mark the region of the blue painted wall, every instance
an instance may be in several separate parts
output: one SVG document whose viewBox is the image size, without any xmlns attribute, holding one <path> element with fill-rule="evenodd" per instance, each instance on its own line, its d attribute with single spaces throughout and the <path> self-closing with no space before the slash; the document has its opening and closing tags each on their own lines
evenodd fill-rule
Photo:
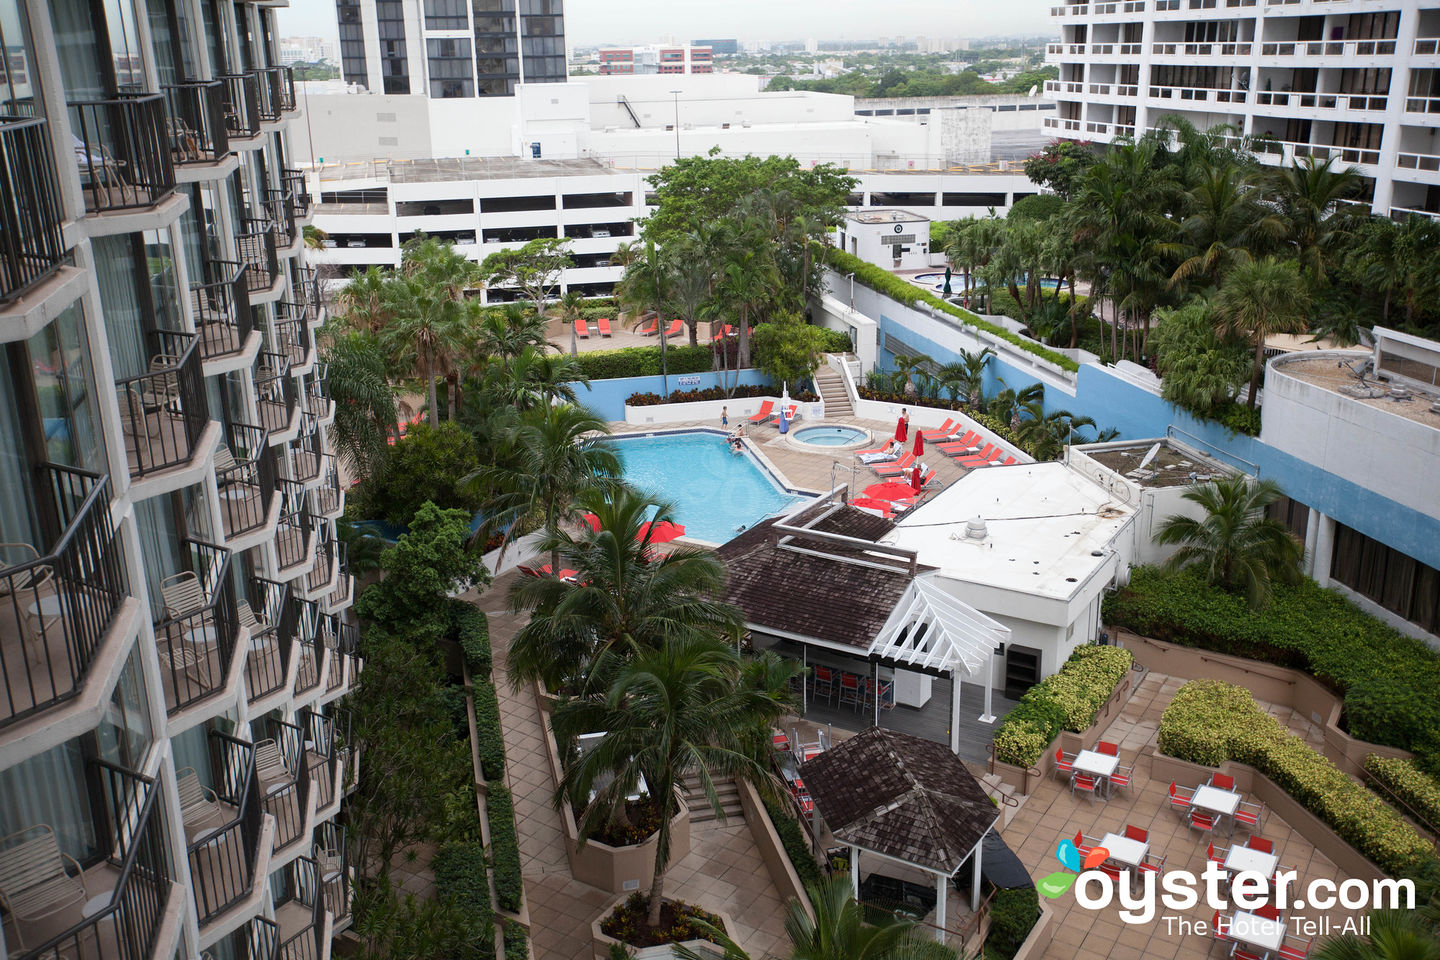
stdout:
<svg viewBox="0 0 1440 960">
<path fill-rule="evenodd" d="M 577 399 L 603 419 L 611 421 L 624 420 L 624 404 L 627 397 L 640 392 L 663 393 L 663 377 L 653 376 L 596 380 L 578 388 Z M 678 375 L 669 375 L 670 391 L 701 389 L 720 386 L 720 374 L 715 372 L 684 375 L 687 379 L 699 377 L 699 386 L 677 386 Z M 757 370 L 749 369 L 730 376 L 731 380 L 739 385 L 754 386 L 770 384 L 770 379 Z"/>
</svg>

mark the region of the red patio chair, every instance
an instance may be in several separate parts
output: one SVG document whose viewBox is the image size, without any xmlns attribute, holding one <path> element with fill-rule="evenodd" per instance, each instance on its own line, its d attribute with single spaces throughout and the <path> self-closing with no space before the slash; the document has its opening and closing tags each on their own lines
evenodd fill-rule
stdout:
<svg viewBox="0 0 1440 960">
<path fill-rule="evenodd" d="M 1181 792 L 1189 788 L 1178 788 L 1176 782 L 1172 781 L 1168 788 L 1171 808 L 1182 812 L 1188 812 L 1191 805 L 1192 789 L 1188 794 Z"/>
<path fill-rule="evenodd" d="M 1271 840 L 1252 835 L 1247 842 L 1247 846 L 1260 852 L 1269 854 L 1273 852 L 1273 841 Z"/>
<path fill-rule="evenodd" d="M 1078 830 L 1073 840 L 1073 842 L 1078 852 L 1081 854 L 1082 858 L 1088 855 L 1094 845 L 1087 842 L 1089 838 L 1084 837 L 1083 832 Z"/>
<path fill-rule="evenodd" d="M 1125 830 L 1124 837 L 1143 843 L 1148 841 L 1148 831 L 1144 829 L 1127 824 Z"/>
<path fill-rule="evenodd" d="M 1153 873 L 1158 876 L 1163 874 L 1163 868 L 1167 858 L 1166 856 L 1158 856 L 1151 854 L 1146 854 L 1139 866 L 1139 870 L 1141 874 L 1148 873 Z"/>
<path fill-rule="evenodd" d="M 1271 920 L 1278 921 L 1282 918 L 1279 909 L 1272 904 L 1265 904 L 1255 910 L 1255 915 Z"/>
<path fill-rule="evenodd" d="M 1314 938 L 1303 938 L 1287 934 L 1277 954 L 1283 960 L 1305 960 L 1309 955 Z"/>
<path fill-rule="evenodd" d="M 1266 809 L 1264 802 L 1257 804 L 1240 801 L 1233 816 L 1234 822 L 1252 832 L 1258 832 L 1261 828 L 1261 823 Z"/>
<path fill-rule="evenodd" d="M 1108 780 L 1112 788 L 1117 786 L 1126 788 L 1128 790 L 1131 786 L 1133 779 L 1133 765 L 1125 766 L 1117 765 L 1116 770 L 1109 776 Z"/>
<path fill-rule="evenodd" d="M 1225 942 L 1229 940 L 1230 917 L 1221 915 L 1218 909 L 1212 914 L 1211 928 L 1214 939 L 1221 942 Z"/>
<path fill-rule="evenodd" d="M 1196 829 L 1208 833 L 1213 833 L 1216 825 L 1216 818 L 1212 815 L 1195 810 L 1191 810 L 1189 820 L 1189 825 L 1191 829 Z"/>
<path fill-rule="evenodd" d="M 1096 794 L 1097 784 L 1097 778 L 1076 772 L 1072 774 L 1071 781 L 1072 797 L 1077 789 L 1082 792 L 1093 798 Z"/>
<path fill-rule="evenodd" d="M 1234 776 L 1217 773 L 1212 775 L 1209 785 L 1222 790 L 1233 790 L 1235 785 Z"/>
<path fill-rule="evenodd" d="M 1057 748 L 1055 759 L 1055 771 L 1064 778 L 1068 778 L 1073 772 L 1073 763 L 1074 755 L 1064 753 L 1062 749 Z"/>
<path fill-rule="evenodd" d="M 1207 850 L 1206 854 L 1207 864 L 1212 864 L 1223 867 L 1228 850 L 1228 848 L 1223 847 L 1217 848 L 1212 840 L 1207 846 Z"/>
<path fill-rule="evenodd" d="M 1266 960 L 1267 954 L 1258 954 L 1242 949 L 1237 944 L 1231 948 L 1230 956 L 1231 960 Z"/>
<path fill-rule="evenodd" d="M 1102 740 L 1097 743 L 1096 751 L 1101 754 L 1118 757 L 1118 745 L 1107 741 Z"/>
</svg>

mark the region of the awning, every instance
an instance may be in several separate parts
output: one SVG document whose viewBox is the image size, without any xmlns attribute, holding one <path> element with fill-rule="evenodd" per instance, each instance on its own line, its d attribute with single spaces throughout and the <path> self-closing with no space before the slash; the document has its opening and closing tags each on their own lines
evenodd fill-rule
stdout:
<svg viewBox="0 0 1440 960">
<path fill-rule="evenodd" d="M 988 664 L 999 644 L 1009 641 L 1011 630 L 949 594 L 927 578 L 917 578 L 911 582 L 870 646 L 870 655 L 884 662 L 930 672 L 952 672 L 957 670 L 972 678 L 983 675 L 983 684 L 989 688 Z"/>
</svg>

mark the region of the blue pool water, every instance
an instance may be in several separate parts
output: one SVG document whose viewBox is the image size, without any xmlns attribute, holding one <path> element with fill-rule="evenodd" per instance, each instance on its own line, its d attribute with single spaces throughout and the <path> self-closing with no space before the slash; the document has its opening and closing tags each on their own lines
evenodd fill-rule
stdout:
<svg viewBox="0 0 1440 960">
<path fill-rule="evenodd" d="M 856 428 L 827 426 L 802 428 L 793 435 L 796 441 L 810 445 L 839 447 L 854 443 L 866 437 L 866 433 Z"/>
<path fill-rule="evenodd" d="M 735 537 L 739 526 L 747 527 L 803 499 L 780 488 L 749 454 L 738 456 L 730 451 L 724 436 L 708 433 L 680 434 L 616 439 L 612 442 L 622 462 L 624 477 L 634 487 L 674 504 L 676 521 L 686 526 L 686 536 L 721 544 Z"/>
</svg>

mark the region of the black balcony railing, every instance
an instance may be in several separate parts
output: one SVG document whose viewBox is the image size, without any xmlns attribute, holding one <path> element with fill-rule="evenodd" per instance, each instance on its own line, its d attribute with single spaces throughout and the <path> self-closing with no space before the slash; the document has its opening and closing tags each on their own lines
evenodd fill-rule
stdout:
<svg viewBox="0 0 1440 960">
<path fill-rule="evenodd" d="M 306 730 L 308 762 L 311 768 L 311 783 L 316 795 L 316 809 L 321 810 L 327 808 L 337 799 L 338 739 L 336 724 L 332 718 L 309 709 L 303 709 L 298 712 L 302 727 Z"/>
<path fill-rule="evenodd" d="M 281 938 L 277 953 L 278 960 L 319 960 L 323 954 L 323 939 L 325 896 L 320 870 L 315 860 L 307 856 L 301 856 L 284 868 L 283 875 L 283 894 L 276 902 L 276 918 L 281 927 Z"/>
<path fill-rule="evenodd" d="M 62 215 L 57 172 L 46 118 L 16 118 L 0 116 L 0 304 L 24 292 L 49 275 L 64 262 L 67 252 L 61 231 Z"/>
<path fill-rule="evenodd" d="M 0 546 L 0 643 L 0 676 L 4 689 L 0 696 L 0 728 L 69 698 L 82 689 L 104 637 L 129 590 L 109 508 L 109 478 L 45 462 L 38 470 L 47 479 L 41 489 L 52 496 L 57 527 L 63 531 L 44 555 L 30 546 Z"/>
<path fill-rule="evenodd" d="M 309 636 L 302 635 L 300 646 L 300 661 L 295 684 L 295 695 L 299 697 L 310 693 L 318 687 L 321 679 L 322 656 L 323 650 L 320 645 L 320 629 L 318 625 L 322 616 L 318 611 L 318 605 L 311 602 L 316 611 L 313 621 L 316 625 Z"/>
<path fill-rule="evenodd" d="M 214 804 L 226 819 L 218 826 L 203 830 L 187 846 L 193 895 L 199 924 L 204 926 L 244 899 L 253 888 L 259 863 L 259 844 L 264 810 L 261 799 L 254 747 L 251 743 L 211 730 L 209 737 L 212 788 L 219 802 Z M 187 838 L 193 833 L 187 824 Z"/>
<path fill-rule="evenodd" d="M 278 474 L 274 449 L 268 444 L 268 432 L 261 427 L 235 422 L 227 427 L 227 450 L 216 453 L 216 479 L 222 510 L 223 527 L 227 538 L 234 538 L 264 527 L 278 494 Z"/>
<path fill-rule="evenodd" d="M 282 189 L 267 189 L 263 200 L 260 205 L 270 223 L 277 250 L 290 247 L 299 236 L 295 221 L 295 214 L 289 193 Z"/>
<path fill-rule="evenodd" d="M 302 414 L 302 428 L 300 434 L 291 445 L 292 463 L 292 478 L 304 484 L 311 483 L 320 477 L 323 464 L 322 446 L 319 433 L 308 413 Z"/>
<path fill-rule="evenodd" d="M 75 138 L 74 153 L 84 193 L 87 211 L 91 213 L 150 206 L 160 203 L 173 194 L 175 183 L 170 140 L 166 127 L 165 99 L 161 93 L 128 95 L 113 99 L 69 102 L 71 130 Z"/>
<path fill-rule="evenodd" d="M 152 357 L 148 373 L 116 380 L 123 436 L 131 475 L 137 477 L 184 463 L 192 456 L 209 419 L 200 353 L 196 335 L 169 331 L 151 331 L 148 336 Z"/>
<path fill-rule="evenodd" d="M 248 265 L 242 262 L 216 260 L 205 263 L 205 282 L 191 284 L 191 297 L 203 360 L 213 360 L 238 353 L 244 349 L 248 337 L 253 328 L 253 317 L 249 298 Z"/>
<path fill-rule="evenodd" d="M 162 587 L 163 600 L 154 630 L 169 713 L 173 714 L 223 689 L 237 653 L 238 622 L 235 591 L 230 572 L 230 550 L 186 537 L 181 543 L 184 552 L 195 568 L 166 578 Z"/>
<path fill-rule="evenodd" d="M 257 394 L 257 403 L 263 425 L 270 433 L 283 432 L 291 427 L 298 404 L 298 390 L 294 377 L 290 371 L 290 359 L 283 354 L 267 351 L 262 351 L 255 379 Z"/>
<path fill-rule="evenodd" d="M 219 80 L 204 81 L 185 81 L 161 86 L 167 109 L 167 125 L 172 161 L 176 165 L 214 163 L 224 159 L 230 152 L 227 123 L 225 82 Z"/>
<path fill-rule="evenodd" d="M 324 305 L 317 270 L 312 267 L 292 266 L 292 300 L 306 303 L 309 309 L 309 318 L 312 323 L 316 323 L 323 319 L 321 313 Z"/>
<path fill-rule="evenodd" d="M 229 137 L 247 139 L 260 134 L 260 95 L 258 79 L 254 73 L 222 75 L 219 79 L 224 84 L 223 101 L 224 121 Z"/>
<path fill-rule="evenodd" d="M 274 232 L 268 219 L 247 217 L 242 220 L 242 229 L 237 238 L 237 245 L 241 258 L 247 266 L 246 276 L 247 288 L 251 293 L 268 290 L 274 285 L 279 274 L 279 263 Z"/>
<path fill-rule="evenodd" d="M 321 516 L 332 517 L 340 512 L 344 506 L 344 492 L 340 484 L 337 457 L 333 454 L 325 454 L 322 469 L 324 477 L 322 484 L 315 489 L 315 509 Z"/>
<path fill-rule="evenodd" d="M 272 343 L 268 345 L 271 349 L 288 357 L 293 367 L 304 366 L 313 347 L 313 337 L 306 319 L 306 309 L 303 304 L 299 304 L 289 301 L 280 301 L 277 305 L 277 318 L 272 327 Z"/>
<path fill-rule="evenodd" d="M 351 906 L 351 871 L 348 844 L 344 827 L 331 820 L 317 825 L 314 836 L 314 857 L 320 869 L 325 901 L 325 908 L 331 912 L 336 929 L 349 919 Z"/>
<path fill-rule="evenodd" d="M 277 960 L 278 928 L 274 921 L 263 917 L 252 917 L 245 926 L 231 934 L 228 942 L 232 945 L 233 955 L 238 960 Z"/>
<path fill-rule="evenodd" d="M 119 872 L 109 895 L 97 891 L 95 880 L 86 884 L 86 893 L 91 895 L 86 910 L 97 904 L 95 911 L 65 931 L 42 944 L 11 955 L 25 960 L 62 960 L 66 958 L 103 957 L 107 960 L 151 960 L 173 886 L 173 868 L 167 852 L 154 780 L 105 761 L 92 758 L 87 767 L 87 780 L 91 788 L 94 827 L 102 854 L 99 862 Z M 85 868 L 89 873 L 99 864 Z"/>
<path fill-rule="evenodd" d="M 285 96 L 283 78 L 279 68 L 257 68 L 247 72 L 255 77 L 259 93 L 259 113 L 261 122 L 278 122 L 285 108 L 284 103 Z"/>
<path fill-rule="evenodd" d="M 268 718 L 263 721 L 263 730 L 274 750 L 270 752 L 276 762 L 261 770 L 265 810 L 275 818 L 276 827 L 274 850 L 279 851 L 304 838 L 306 821 L 308 817 L 311 785 L 309 765 L 305 761 L 305 731 L 301 727 L 284 721 Z"/>
<path fill-rule="evenodd" d="M 290 196 L 292 208 L 296 219 L 303 219 L 309 216 L 313 208 L 313 199 L 307 188 L 303 172 L 295 169 L 283 169 L 280 178 L 283 190 Z"/>
<path fill-rule="evenodd" d="M 248 698 L 253 702 L 283 689 L 286 684 L 295 641 L 298 610 L 290 600 L 289 585 L 256 577 L 247 586 L 247 601 L 257 622 L 251 626 L 251 637 L 245 665 Z"/>
<path fill-rule="evenodd" d="M 317 543 L 315 551 L 315 560 L 307 579 L 308 590 L 312 593 L 322 589 L 330 582 L 335 571 L 337 542 L 325 539 L 322 532 L 322 539 Z"/>
<path fill-rule="evenodd" d="M 280 78 L 281 101 L 282 109 L 286 112 L 294 112 L 298 106 L 296 96 L 293 66 L 278 66 L 269 69 L 279 72 Z"/>
<path fill-rule="evenodd" d="M 298 482 L 281 476 L 279 481 L 282 494 L 282 512 L 275 540 L 277 559 L 280 570 L 287 570 L 307 562 L 311 556 L 310 548 L 315 520 L 305 508 L 304 487 Z"/>
</svg>

